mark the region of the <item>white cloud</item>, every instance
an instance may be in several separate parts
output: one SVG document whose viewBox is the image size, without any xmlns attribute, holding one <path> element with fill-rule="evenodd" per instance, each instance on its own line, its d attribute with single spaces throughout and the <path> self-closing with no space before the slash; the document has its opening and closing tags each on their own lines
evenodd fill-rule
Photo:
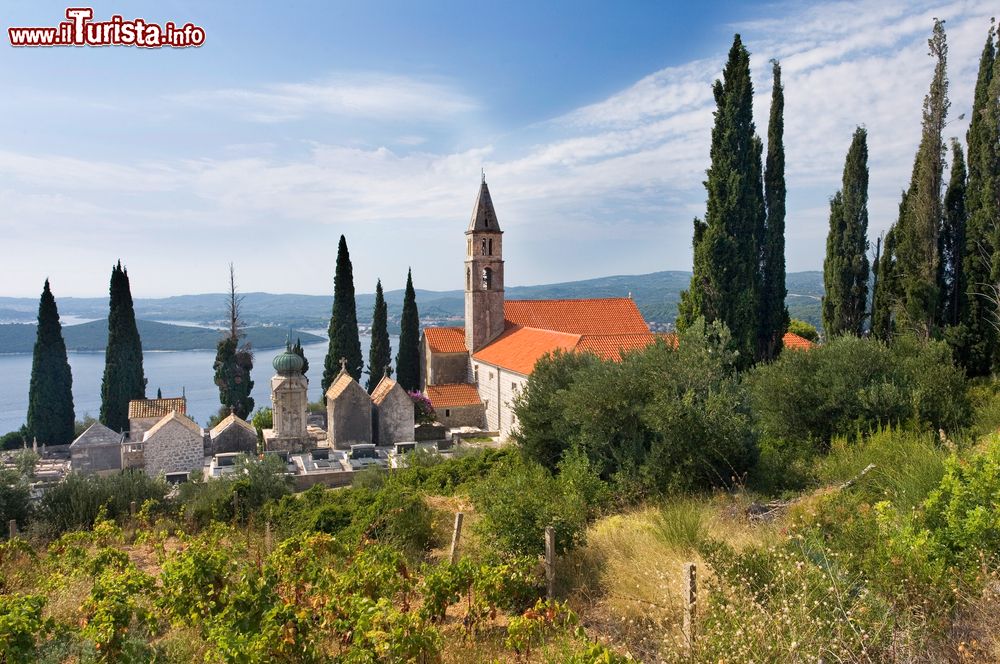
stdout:
<svg viewBox="0 0 1000 664">
<path fill-rule="evenodd" d="M 300 119 L 308 116 L 325 115 L 384 120 L 395 119 L 438 121 L 480 108 L 477 102 L 441 80 L 427 80 L 373 72 L 369 73 L 345 73 L 333 75 L 321 81 L 309 82 L 282 83 L 251 89 L 232 88 L 172 95 L 169 100 L 200 108 L 206 108 L 239 115 L 249 120 L 260 122 L 277 122 Z"/>
</svg>

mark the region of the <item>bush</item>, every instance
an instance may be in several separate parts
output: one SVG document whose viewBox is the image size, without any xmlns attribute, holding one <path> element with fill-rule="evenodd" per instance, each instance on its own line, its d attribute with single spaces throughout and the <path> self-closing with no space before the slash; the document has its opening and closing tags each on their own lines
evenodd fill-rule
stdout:
<svg viewBox="0 0 1000 664">
<path fill-rule="evenodd" d="M 550 468 L 570 448 L 579 447 L 603 479 L 615 478 L 634 493 L 694 489 L 729 484 L 752 467 L 757 455 L 747 395 L 735 371 L 735 356 L 730 348 L 730 335 L 724 326 L 697 321 L 672 344 L 662 339 L 645 350 L 627 355 L 619 363 L 571 355 L 556 355 L 540 363 L 542 382 L 536 382 L 537 368 L 514 406 L 520 422 L 518 439 L 526 456 Z"/>
<path fill-rule="evenodd" d="M 799 336 L 813 342 L 819 342 L 819 335 L 816 327 L 805 321 L 793 318 L 789 321 L 788 332 Z"/>
<path fill-rule="evenodd" d="M 262 508 L 271 501 L 277 500 L 291 492 L 291 481 L 287 476 L 284 462 L 275 455 L 264 455 L 261 459 L 242 457 L 238 459 L 235 471 L 221 478 L 205 480 L 197 475 L 180 487 L 180 499 L 186 516 L 198 526 L 204 526 L 213 521 L 230 521 L 234 519 L 244 523 L 254 518 L 260 518 Z"/>
<path fill-rule="evenodd" d="M 956 431 L 967 423 L 969 415 L 964 374 L 952 364 L 950 349 L 942 342 L 919 343 L 903 337 L 890 346 L 875 340 L 844 336 L 805 352 L 784 353 L 773 363 L 756 368 L 750 377 L 753 412 L 764 438 L 773 441 L 813 441 L 818 449 L 825 450 L 834 436 L 853 436 L 870 432 L 882 427 L 911 422 L 924 429 Z"/>
<path fill-rule="evenodd" d="M 532 461 L 513 459 L 496 467 L 487 478 L 472 488 L 471 496 L 480 518 L 475 527 L 499 552 L 523 555 L 535 555 L 544 552 L 544 529 L 551 525 L 555 530 L 557 551 L 561 553 L 583 542 L 588 519 L 597 514 L 606 498 L 607 490 L 581 455 L 563 465 L 564 472 L 554 477 L 547 469 Z"/>
<path fill-rule="evenodd" d="M 16 520 L 19 526 L 23 528 L 26 524 L 31 511 L 30 489 L 23 475 L 11 470 L 0 469 L 0 523 L 7 524 L 11 519 Z"/>
<path fill-rule="evenodd" d="M 129 514 L 130 503 L 135 501 L 139 506 L 148 500 L 162 502 L 168 491 L 168 486 L 162 480 L 151 478 L 142 472 L 129 470 L 119 474 L 105 477 L 87 476 L 71 473 L 61 482 L 48 489 L 43 496 L 38 507 L 37 517 L 47 527 L 57 534 L 68 530 L 92 527 L 103 507 L 109 519 L 121 518 Z"/>
</svg>

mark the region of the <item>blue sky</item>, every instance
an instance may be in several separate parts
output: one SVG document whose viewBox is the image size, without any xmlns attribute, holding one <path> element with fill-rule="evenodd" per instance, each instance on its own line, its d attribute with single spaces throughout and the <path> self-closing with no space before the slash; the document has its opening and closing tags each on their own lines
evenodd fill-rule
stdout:
<svg viewBox="0 0 1000 664">
<path fill-rule="evenodd" d="M 461 288 L 465 225 L 484 167 L 505 237 L 508 285 L 519 285 L 690 267 L 691 219 L 704 211 L 703 180 L 712 118 L 711 83 L 719 74 L 735 31 L 751 50 L 758 132 L 765 135 L 770 89 L 770 57 L 784 65 L 788 200 L 787 269 L 821 269 L 829 198 L 838 187 L 843 158 L 856 124 L 868 127 L 871 158 L 871 238 L 890 225 L 919 140 L 920 106 L 934 66 L 925 48 L 934 15 L 947 19 L 952 108 L 948 136 L 964 137 L 978 59 L 992 9 L 987 2 L 836 2 L 828 3 L 506 2 L 159 2 L 95 3 L 95 16 L 197 23 L 207 31 L 206 44 L 198 49 L 73 48 L 16 49 L 0 44 L 0 218 L 5 258 L 0 295 L 35 296 L 47 275 L 57 296 L 104 295 L 111 266 L 119 257 L 128 265 L 135 297 L 222 291 L 232 260 L 243 291 L 330 293 L 338 236 L 347 235 L 358 292 L 371 292 L 378 277 L 388 289 L 401 287 L 410 265 L 418 288 Z M 38 0 L 6 1 L 1 26 L 57 25 L 67 5 Z"/>
</svg>

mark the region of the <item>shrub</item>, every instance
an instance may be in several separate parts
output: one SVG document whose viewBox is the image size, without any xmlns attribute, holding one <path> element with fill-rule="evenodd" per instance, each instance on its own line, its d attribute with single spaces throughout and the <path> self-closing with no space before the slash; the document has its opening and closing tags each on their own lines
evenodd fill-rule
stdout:
<svg viewBox="0 0 1000 664">
<path fill-rule="evenodd" d="M 415 422 L 417 424 L 430 424 L 436 422 L 436 413 L 428 397 L 418 391 L 413 391 L 408 393 L 413 402 Z"/>
<path fill-rule="evenodd" d="M 805 321 L 793 318 L 789 322 L 788 329 L 787 331 L 802 337 L 810 341 L 817 342 L 819 341 L 819 335 L 816 327 Z"/>
<path fill-rule="evenodd" d="M 243 457 L 238 459 L 235 471 L 221 478 L 206 480 L 196 476 L 189 482 L 182 484 L 180 490 L 180 500 L 186 516 L 199 526 L 204 526 L 213 520 L 222 521 L 237 520 L 244 523 L 254 518 L 259 518 L 265 504 L 277 500 L 291 492 L 291 480 L 286 476 L 284 463 L 276 455 L 263 455 L 260 459 Z"/>
<path fill-rule="evenodd" d="M 0 594 L 0 661 L 12 664 L 29 664 L 35 661 L 35 649 L 37 640 L 51 628 L 50 621 L 45 620 L 42 615 L 45 598 L 37 595 L 8 594 Z"/>
<path fill-rule="evenodd" d="M 56 533 L 79 528 L 89 528 L 94 524 L 103 507 L 108 518 L 115 519 L 128 515 L 131 501 L 141 504 L 148 500 L 162 502 L 168 490 L 166 483 L 159 479 L 151 478 L 142 472 L 129 470 L 109 477 L 85 476 L 72 472 L 61 482 L 47 490 L 40 501 L 37 515 L 39 520 Z"/>
<path fill-rule="evenodd" d="M 818 448 L 825 450 L 834 436 L 853 436 L 887 426 L 910 422 L 927 429 L 955 431 L 967 423 L 969 412 L 963 372 L 952 364 L 950 350 L 941 342 L 920 343 L 902 337 L 890 346 L 876 340 L 844 336 L 805 352 L 783 353 L 774 363 L 759 366 L 750 377 L 753 410 L 758 426 L 766 439 L 777 441 L 814 441 Z"/>
<path fill-rule="evenodd" d="M 0 523 L 7 524 L 11 519 L 16 520 L 19 526 L 24 527 L 31 513 L 30 489 L 24 477 L 15 471 L 0 469 Z"/>
</svg>

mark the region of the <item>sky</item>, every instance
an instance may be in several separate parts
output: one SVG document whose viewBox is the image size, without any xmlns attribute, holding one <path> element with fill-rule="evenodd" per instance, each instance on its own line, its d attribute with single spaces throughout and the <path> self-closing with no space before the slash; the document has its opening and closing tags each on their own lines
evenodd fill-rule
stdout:
<svg viewBox="0 0 1000 664">
<path fill-rule="evenodd" d="M 480 2 L 199 2 L 178 0 L 94 2 L 95 21 L 113 15 L 204 27 L 205 45 L 184 50 L 113 47 L 11 48 L 5 34 L 10 26 L 54 26 L 64 19 L 66 5 L 42 0 L 4 0 L 0 53 L 0 248 L 0 296 L 35 296 L 49 277 L 56 296 L 104 296 L 112 265 L 120 258 L 129 271 L 135 298 L 224 291 L 232 261 L 241 291 L 331 294 L 338 238 L 348 238 L 357 292 L 372 292 L 378 278 L 387 290 L 403 287 L 409 267 L 418 289 L 461 289 L 466 227 L 484 169 L 504 237 L 507 286 L 691 268 L 692 218 L 705 214 L 704 180 L 714 105 L 711 89 L 737 31 L 751 53 L 757 132 L 766 139 L 772 57 L 783 63 L 787 198 L 786 258 L 788 271 L 822 269 L 830 197 L 839 187 L 844 158 L 856 125 L 867 127 L 870 153 L 869 237 L 873 240 L 894 221 L 920 135 L 921 106 L 935 64 L 926 51 L 934 16 L 947 20 L 951 109 L 945 135 L 964 140 L 978 61 L 996 6 L 984 1 L 711 2 Z"/>
</svg>

